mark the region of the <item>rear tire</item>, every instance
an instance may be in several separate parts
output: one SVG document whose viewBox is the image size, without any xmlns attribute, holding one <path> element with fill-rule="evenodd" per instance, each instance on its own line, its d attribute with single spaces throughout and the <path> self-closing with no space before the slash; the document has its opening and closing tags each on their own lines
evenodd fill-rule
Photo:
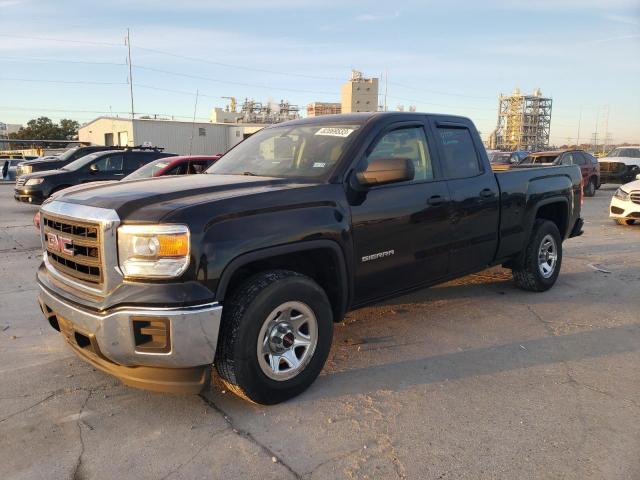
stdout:
<svg viewBox="0 0 640 480">
<path fill-rule="evenodd" d="M 215 362 L 216 369 L 223 382 L 231 391 L 244 398 L 259 404 L 274 404 L 285 401 L 303 392 L 312 384 L 322 369 L 330 350 L 333 332 L 333 317 L 331 305 L 324 290 L 312 279 L 296 272 L 284 270 L 274 270 L 257 274 L 244 282 L 225 303 Z"/>
<path fill-rule="evenodd" d="M 512 270 L 514 281 L 519 288 L 529 291 L 541 292 L 550 289 L 555 283 L 560 271 L 562 260 L 562 245 L 560 233 L 554 222 L 542 219 L 536 219 L 529 242 L 526 246 L 522 268 Z"/>
<path fill-rule="evenodd" d="M 615 220 L 618 225 L 629 226 L 634 224 L 636 220 L 632 219 L 615 219 Z"/>
<path fill-rule="evenodd" d="M 587 183 L 584 187 L 584 195 L 587 197 L 592 197 L 595 195 L 596 189 L 596 184 L 594 179 L 590 177 Z"/>
</svg>

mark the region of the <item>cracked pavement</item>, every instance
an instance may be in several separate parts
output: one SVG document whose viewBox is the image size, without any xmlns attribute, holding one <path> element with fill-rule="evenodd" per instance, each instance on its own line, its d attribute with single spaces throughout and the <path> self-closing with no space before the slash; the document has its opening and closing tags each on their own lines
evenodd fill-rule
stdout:
<svg viewBox="0 0 640 480">
<path fill-rule="evenodd" d="M 640 226 L 620 227 L 607 218 L 608 202 L 615 188 L 608 185 L 584 202 L 585 235 L 564 243 L 565 256 L 559 281 L 551 291 L 540 294 L 518 291 L 510 281 L 510 272 L 497 268 L 349 313 L 344 323 L 336 325 L 333 348 L 323 373 L 306 393 L 284 404 L 268 407 L 250 404 L 225 391 L 215 379 L 209 389 L 199 396 L 159 394 L 128 388 L 76 358 L 43 319 L 36 302 L 35 270 L 40 261 L 39 240 L 31 222 L 36 207 L 14 203 L 11 185 L 0 185 L 0 386 L 0 479 L 111 479 L 250 478 L 265 479 L 398 478 L 402 479 L 493 478 L 635 479 L 640 477 Z"/>
</svg>

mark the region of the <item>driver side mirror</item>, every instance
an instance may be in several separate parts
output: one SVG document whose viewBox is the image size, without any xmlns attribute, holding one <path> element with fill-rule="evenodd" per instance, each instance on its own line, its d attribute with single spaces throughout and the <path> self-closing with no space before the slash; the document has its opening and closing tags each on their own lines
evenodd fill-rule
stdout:
<svg viewBox="0 0 640 480">
<path fill-rule="evenodd" d="M 415 170 L 413 161 L 407 158 L 381 158 L 370 161 L 366 169 L 351 176 L 351 185 L 354 190 L 364 190 L 374 186 L 401 182 L 413 180 L 415 175 Z"/>
<path fill-rule="evenodd" d="M 90 172 L 94 173 L 99 171 L 97 164 L 91 164 L 89 168 Z"/>
</svg>

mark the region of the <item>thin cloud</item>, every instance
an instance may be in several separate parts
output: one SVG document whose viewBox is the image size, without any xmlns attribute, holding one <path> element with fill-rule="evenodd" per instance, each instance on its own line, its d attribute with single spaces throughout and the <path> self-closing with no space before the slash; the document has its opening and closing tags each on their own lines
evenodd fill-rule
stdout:
<svg viewBox="0 0 640 480">
<path fill-rule="evenodd" d="M 372 13 L 362 14 L 355 17 L 355 20 L 359 22 L 377 22 L 397 18 L 400 16 L 400 12 L 397 11 L 391 14 L 374 14 Z"/>
<path fill-rule="evenodd" d="M 640 25 L 640 17 L 631 16 L 629 15 L 624 15 L 608 14 L 603 17 L 606 19 L 615 22 L 628 24 L 633 25 Z"/>
</svg>

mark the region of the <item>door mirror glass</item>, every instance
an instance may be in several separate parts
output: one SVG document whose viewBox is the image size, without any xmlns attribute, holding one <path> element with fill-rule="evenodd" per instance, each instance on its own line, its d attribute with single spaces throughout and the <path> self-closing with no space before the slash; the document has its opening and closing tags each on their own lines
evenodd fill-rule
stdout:
<svg viewBox="0 0 640 480">
<path fill-rule="evenodd" d="M 408 158 L 394 157 L 392 158 L 380 158 L 369 161 L 367 167 L 364 171 L 356 172 L 353 177 L 357 183 L 353 186 L 357 189 L 369 188 L 373 186 L 381 185 L 414 180 L 415 170 L 413 161 Z"/>
</svg>

